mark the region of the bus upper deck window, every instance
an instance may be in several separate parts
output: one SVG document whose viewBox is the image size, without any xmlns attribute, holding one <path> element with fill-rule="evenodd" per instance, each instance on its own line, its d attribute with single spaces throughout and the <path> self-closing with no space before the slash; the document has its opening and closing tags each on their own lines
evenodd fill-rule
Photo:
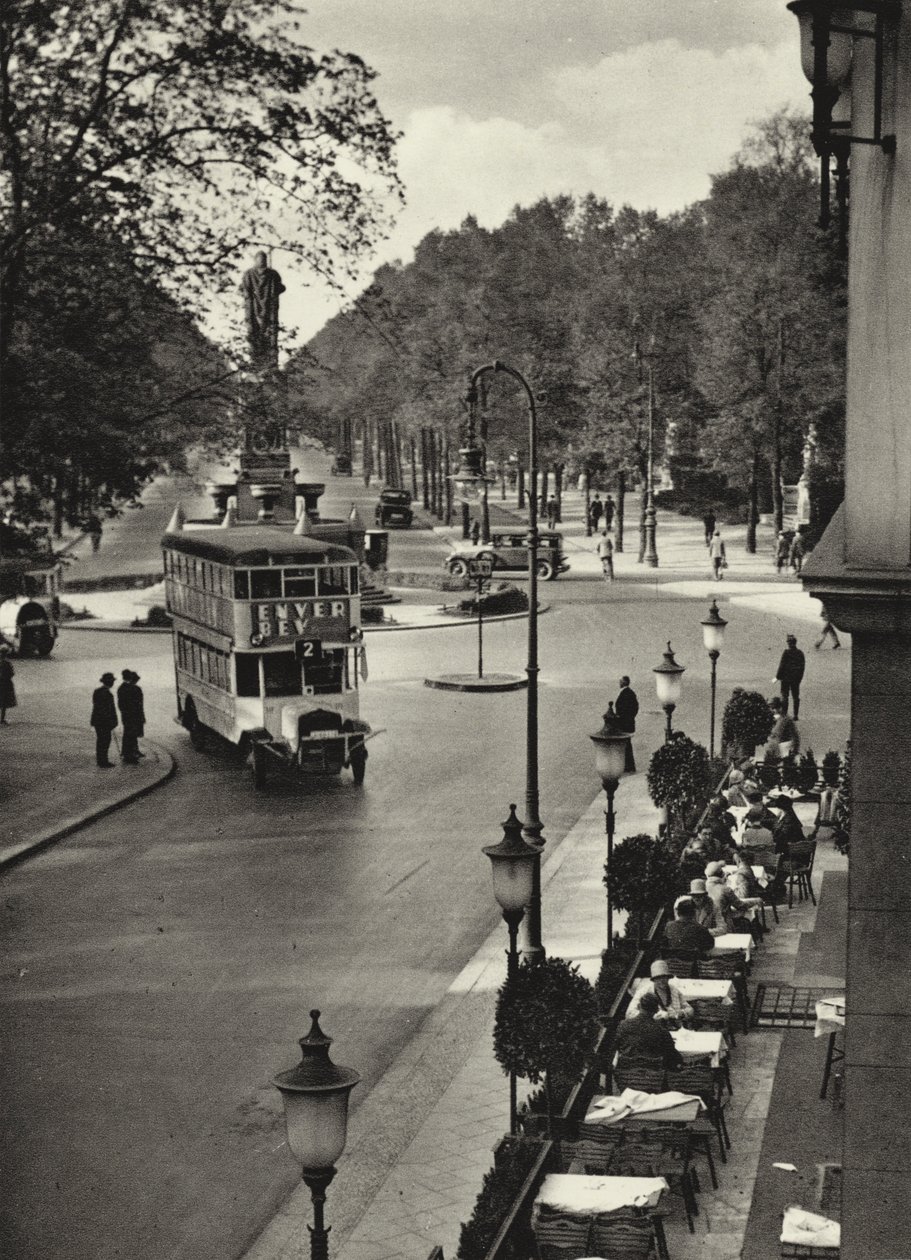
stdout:
<svg viewBox="0 0 911 1260">
<path fill-rule="evenodd" d="M 318 569 L 318 580 L 319 584 L 318 591 L 319 595 L 348 594 L 347 573 L 346 568 L 342 566 L 327 566 Z"/>
<path fill-rule="evenodd" d="M 255 599 L 282 598 L 281 581 L 281 568 L 272 569 L 258 569 L 252 570 L 250 575 L 251 583 L 251 598 Z"/>
<path fill-rule="evenodd" d="M 283 569 L 284 577 L 284 593 L 286 597 L 292 598 L 311 597 L 316 594 L 316 575 L 314 569 L 292 568 Z"/>
<path fill-rule="evenodd" d="M 247 571 L 243 570 L 236 570 L 234 573 L 234 598 L 246 600 L 250 598 L 249 589 L 249 575 Z"/>
<path fill-rule="evenodd" d="M 357 567 L 352 566 L 349 570 L 350 588 L 352 594 L 357 594 L 359 590 L 359 575 Z"/>
</svg>

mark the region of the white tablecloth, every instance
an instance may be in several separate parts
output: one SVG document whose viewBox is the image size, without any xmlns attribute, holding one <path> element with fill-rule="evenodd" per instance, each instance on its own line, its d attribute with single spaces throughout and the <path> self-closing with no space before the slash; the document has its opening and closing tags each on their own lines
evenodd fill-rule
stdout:
<svg viewBox="0 0 911 1260">
<path fill-rule="evenodd" d="M 622 1177 L 573 1174 L 547 1174 L 535 1200 L 536 1206 L 543 1206 L 579 1215 L 595 1215 L 633 1206 L 644 1208 L 657 1206 L 669 1183 L 662 1177 Z"/>
<path fill-rule="evenodd" d="M 815 1037 L 822 1037 L 841 1030 L 845 1025 L 845 997 L 841 995 L 816 1002 L 816 1014 Z"/>
<path fill-rule="evenodd" d="M 712 956 L 716 955 L 720 952 L 743 950 L 747 962 L 751 961 L 751 953 L 754 942 L 752 936 L 748 933 L 728 933 L 715 938 L 715 944 Z"/>
<path fill-rule="evenodd" d="M 840 1247 L 840 1223 L 810 1212 L 798 1206 L 792 1205 L 785 1208 L 780 1239 L 782 1243 L 821 1247 Z"/>
<path fill-rule="evenodd" d="M 735 992 L 732 981 L 725 979 L 711 979 L 677 978 L 676 982 L 684 998 L 689 1002 L 696 1000 L 719 1000 L 727 1004 L 733 1004 Z M 641 986 L 648 983 L 648 977 L 638 977 L 631 986 L 631 990 L 634 994 Z"/>
<path fill-rule="evenodd" d="M 711 1067 L 719 1067 L 722 1059 L 728 1056 L 728 1047 L 720 1030 L 695 1031 L 686 1029 L 680 1029 L 671 1033 L 676 1047 L 685 1060 L 709 1057 Z"/>
<path fill-rule="evenodd" d="M 641 1117 L 647 1120 L 678 1120 L 682 1122 L 694 1119 L 703 1105 L 700 1098 L 675 1091 L 651 1094 L 627 1088 L 620 1096 L 600 1095 L 594 1097 L 584 1122 L 588 1124 L 613 1124 L 632 1116 Z"/>
</svg>

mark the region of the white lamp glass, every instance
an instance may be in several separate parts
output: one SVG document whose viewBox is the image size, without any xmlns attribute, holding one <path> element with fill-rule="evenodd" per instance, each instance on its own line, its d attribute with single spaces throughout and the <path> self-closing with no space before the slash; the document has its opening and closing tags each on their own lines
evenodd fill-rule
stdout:
<svg viewBox="0 0 911 1260">
<path fill-rule="evenodd" d="M 530 903 L 533 891 L 533 862 L 527 857 L 512 858 L 497 858 L 492 861 L 492 876 L 494 896 L 503 911 L 519 911 Z"/>
<path fill-rule="evenodd" d="M 850 73 L 853 53 L 853 40 L 851 36 L 838 32 L 830 32 L 827 56 L 827 87 L 839 90 L 845 83 Z M 815 59 L 815 48 L 813 40 L 813 18 L 811 9 L 809 5 L 798 14 L 800 30 L 801 64 L 804 75 L 812 85 L 814 81 Z M 839 26 L 850 25 L 851 15 L 841 10 L 834 10 L 831 15 L 832 23 Z"/>
<path fill-rule="evenodd" d="M 682 691 L 681 674 L 656 672 L 656 685 L 658 700 L 663 705 L 675 705 L 679 702 Z"/>
<path fill-rule="evenodd" d="M 624 775 L 626 760 L 626 740 L 602 740 L 594 739 L 596 767 L 597 771 L 603 782 L 620 779 Z"/>
<path fill-rule="evenodd" d="M 285 1113 L 288 1146 L 303 1169 L 320 1169 L 334 1166 L 345 1148 L 349 1089 L 308 1093 L 297 1090 L 282 1090 Z"/>
<path fill-rule="evenodd" d="M 725 625 L 702 624 L 704 644 L 706 651 L 721 651 L 723 647 Z"/>
</svg>

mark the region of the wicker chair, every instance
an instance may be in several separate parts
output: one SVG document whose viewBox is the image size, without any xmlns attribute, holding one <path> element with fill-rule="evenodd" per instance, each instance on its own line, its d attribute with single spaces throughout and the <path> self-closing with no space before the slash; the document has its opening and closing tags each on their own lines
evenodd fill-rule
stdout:
<svg viewBox="0 0 911 1260">
<path fill-rule="evenodd" d="M 681 1193 L 690 1233 L 695 1233 L 694 1219 L 699 1211 L 696 1195 L 697 1180 L 691 1167 L 692 1139 L 688 1130 L 666 1126 L 651 1128 L 637 1126 L 635 1130 L 628 1128 L 614 1164 L 617 1175 L 665 1177 L 672 1191 Z"/>
<path fill-rule="evenodd" d="M 722 1098 L 722 1091 L 719 1078 L 713 1067 L 696 1064 L 688 1064 L 669 1075 L 669 1088 L 700 1097 L 705 1106 L 711 1130 L 717 1138 L 721 1160 L 727 1162 L 726 1152 L 731 1145 L 724 1114 L 725 1103 Z M 701 1150 L 707 1155 L 712 1183 L 717 1189 L 717 1183 L 710 1146 L 707 1140 L 709 1133 L 705 1129 L 701 1133 L 698 1122 L 694 1131 Z M 699 1138 L 706 1139 L 700 1143 Z"/>
<path fill-rule="evenodd" d="M 812 885 L 812 871 L 815 859 L 816 842 L 810 840 L 789 845 L 787 854 L 781 864 L 781 870 L 788 888 L 788 907 L 792 908 L 795 885 L 798 892 L 798 900 L 803 901 L 807 896 L 816 906 L 816 900 Z"/>
<path fill-rule="evenodd" d="M 533 1224 L 533 1231 L 540 1260 L 579 1260 L 592 1254 L 589 1242 L 592 1223 L 592 1218 L 572 1215 L 542 1208 Z"/>
<path fill-rule="evenodd" d="M 621 1090 L 628 1089 L 634 1089 L 649 1093 L 660 1093 L 666 1089 L 667 1072 L 662 1064 L 631 1063 L 618 1067 L 614 1067 L 613 1076 L 616 1087 Z"/>
<path fill-rule="evenodd" d="M 741 951 L 732 951 L 719 957 L 711 957 L 697 961 L 697 977 L 704 979 L 728 979 L 732 981 L 737 998 L 744 1033 L 748 1032 L 749 1024 L 749 996 L 745 972 L 745 957 Z"/>
<path fill-rule="evenodd" d="M 693 978 L 695 974 L 695 968 L 699 955 L 696 950 L 672 950 L 667 946 L 663 951 L 663 959 L 667 964 L 671 975 L 677 978 Z"/>
<path fill-rule="evenodd" d="M 660 1221 L 647 1216 L 631 1216 L 624 1214 L 608 1214 L 594 1218 L 590 1238 L 592 1253 L 605 1260 L 647 1260 L 654 1254 L 661 1256 L 667 1253 L 662 1250 L 663 1234 L 660 1230 Z"/>
</svg>

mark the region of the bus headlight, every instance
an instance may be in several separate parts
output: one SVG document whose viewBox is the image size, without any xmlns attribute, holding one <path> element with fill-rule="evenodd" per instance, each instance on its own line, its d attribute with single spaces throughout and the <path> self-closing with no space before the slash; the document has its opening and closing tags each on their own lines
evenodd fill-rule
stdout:
<svg viewBox="0 0 911 1260">
<path fill-rule="evenodd" d="M 264 637 L 261 633 L 255 632 L 250 636 L 250 642 L 252 646 L 257 647 L 262 646 L 265 641 Z"/>
</svg>

